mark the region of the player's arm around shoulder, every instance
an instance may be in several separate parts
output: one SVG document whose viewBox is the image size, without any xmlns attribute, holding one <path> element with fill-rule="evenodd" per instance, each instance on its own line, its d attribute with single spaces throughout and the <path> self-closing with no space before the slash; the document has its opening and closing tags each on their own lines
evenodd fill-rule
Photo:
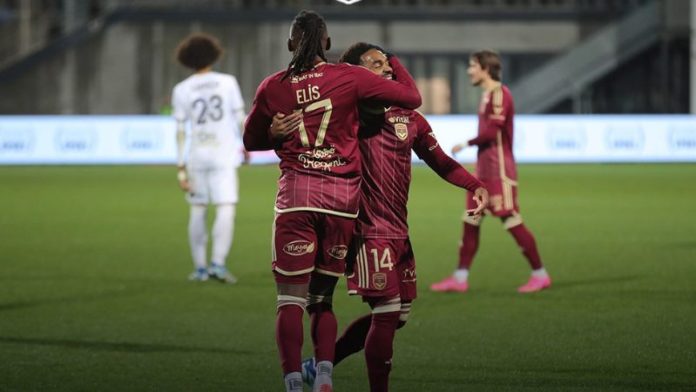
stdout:
<svg viewBox="0 0 696 392">
<path fill-rule="evenodd" d="M 248 151 L 256 151 L 269 150 L 273 149 L 274 145 L 269 134 L 269 129 L 272 123 L 272 115 L 268 107 L 267 89 L 269 84 L 270 78 L 268 78 L 259 85 L 250 111 L 244 124 L 243 139 L 244 148 Z"/>
</svg>

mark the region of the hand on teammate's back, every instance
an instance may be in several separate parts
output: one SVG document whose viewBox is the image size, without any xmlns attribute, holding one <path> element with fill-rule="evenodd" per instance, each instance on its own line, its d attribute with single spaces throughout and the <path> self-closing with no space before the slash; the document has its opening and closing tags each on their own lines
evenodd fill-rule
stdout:
<svg viewBox="0 0 696 392">
<path fill-rule="evenodd" d="M 302 112 L 298 111 L 287 115 L 279 113 L 273 116 L 272 123 L 270 127 L 270 133 L 272 138 L 277 141 L 283 140 L 298 128 L 303 118 L 302 116 Z"/>
<path fill-rule="evenodd" d="M 476 216 L 481 215 L 488 204 L 489 200 L 489 195 L 487 189 L 480 187 L 475 190 L 474 194 L 473 199 L 477 204 L 476 208 L 472 210 L 467 210 L 468 215 Z"/>
</svg>

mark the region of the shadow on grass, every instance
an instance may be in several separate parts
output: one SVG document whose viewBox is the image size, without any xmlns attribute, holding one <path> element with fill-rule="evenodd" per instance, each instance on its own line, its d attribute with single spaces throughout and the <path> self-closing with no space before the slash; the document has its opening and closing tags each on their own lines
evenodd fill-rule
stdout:
<svg viewBox="0 0 696 392">
<path fill-rule="evenodd" d="M 20 301 L 0 304 L 0 311 L 7 311 L 23 309 L 47 305 L 72 303 L 85 302 L 90 302 L 103 299 L 109 299 L 121 297 L 125 297 L 138 295 L 144 292 L 146 290 L 120 289 L 116 289 L 94 294 L 84 294 L 60 297 L 44 298 L 33 300 Z"/>
<path fill-rule="evenodd" d="M 4 337 L 0 337 L 0 344 L 13 344 L 43 346 L 78 349 L 92 351 L 122 352 L 135 353 L 157 353 L 161 352 L 188 353 L 202 353 L 225 354 L 248 355 L 255 354 L 251 351 L 243 350 L 235 350 L 223 348 L 203 347 L 195 347 L 161 344 L 155 344 L 120 342 L 85 341 L 66 339 L 34 338 Z"/>
</svg>

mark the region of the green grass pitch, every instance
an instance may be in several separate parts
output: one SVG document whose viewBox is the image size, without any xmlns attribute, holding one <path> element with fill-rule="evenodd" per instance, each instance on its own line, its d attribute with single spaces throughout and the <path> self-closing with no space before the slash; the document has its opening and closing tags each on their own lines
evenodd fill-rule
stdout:
<svg viewBox="0 0 696 392">
<path fill-rule="evenodd" d="M 417 259 L 420 294 L 408 325 L 397 334 L 391 384 L 394 391 L 663 391 L 696 390 L 696 165 L 528 165 L 520 167 L 522 216 L 535 235 L 554 284 L 550 291 L 521 296 L 514 289 L 525 281 L 530 270 L 500 223 L 488 217 L 484 224 L 480 251 L 470 276 L 471 292 L 465 295 L 435 295 L 426 286 L 449 273 L 455 267 L 464 195 L 424 167 L 414 168 L 409 220 Z M 0 178 L 0 391 L 279 391 L 283 388 L 274 339 L 275 290 L 269 267 L 269 247 L 277 171 L 275 167 L 242 167 L 241 194 L 229 267 L 239 278 L 239 284 L 226 287 L 215 282 L 191 283 L 185 279 L 192 269 L 186 236 L 187 206 L 177 187 L 173 167 L 1 167 Z M 358 354 L 335 368 L 336 391 L 368 391 L 363 356 Z M 338 294 L 335 302 L 340 328 L 368 309 L 357 299 Z M 310 354 L 310 340 L 305 338 L 305 353 Z"/>
</svg>

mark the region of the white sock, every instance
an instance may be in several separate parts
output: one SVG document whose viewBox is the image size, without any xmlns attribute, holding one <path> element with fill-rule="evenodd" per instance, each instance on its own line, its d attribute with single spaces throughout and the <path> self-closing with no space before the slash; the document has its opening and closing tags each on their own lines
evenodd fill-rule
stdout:
<svg viewBox="0 0 696 392">
<path fill-rule="evenodd" d="M 456 281 L 459 283 L 467 282 L 469 273 L 469 270 L 465 269 L 456 269 L 453 275 Z"/>
<path fill-rule="evenodd" d="M 332 374 L 333 366 L 332 362 L 328 361 L 322 361 L 316 363 L 316 376 L 313 388 L 314 392 L 318 392 L 322 385 L 332 385 Z"/>
<path fill-rule="evenodd" d="M 212 230 L 213 243 L 212 246 L 212 261 L 214 264 L 224 266 L 232 244 L 234 224 L 235 209 L 235 205 L 231 204 L 223 204 L 216 207 L 216 215 Z"/>
<path fill-rule="evenodd" d="M 206 215 L 207 207 L 202 205 L 191 205 L 190 212 L 190 216 L 188 228 L 189 240 L 193 261 L 196 268 L 206 268 L 206 253 L 207 243 L 206 220 Z"/>
<path fill-rule="evenodd" d="M 284 379 L 286 390 L 286 392 L 303 392 L 303 385 L 302 376 L 301 372 L 292 372 L 285 375 Z"/>
<path fill-rule="evenodd" d="M 542 266 L 542 268 L 535 270 L 532 271 L 531 275 L 534 277 L 547 277 L 548 275 L 547 271 Z"/>
</svg>

